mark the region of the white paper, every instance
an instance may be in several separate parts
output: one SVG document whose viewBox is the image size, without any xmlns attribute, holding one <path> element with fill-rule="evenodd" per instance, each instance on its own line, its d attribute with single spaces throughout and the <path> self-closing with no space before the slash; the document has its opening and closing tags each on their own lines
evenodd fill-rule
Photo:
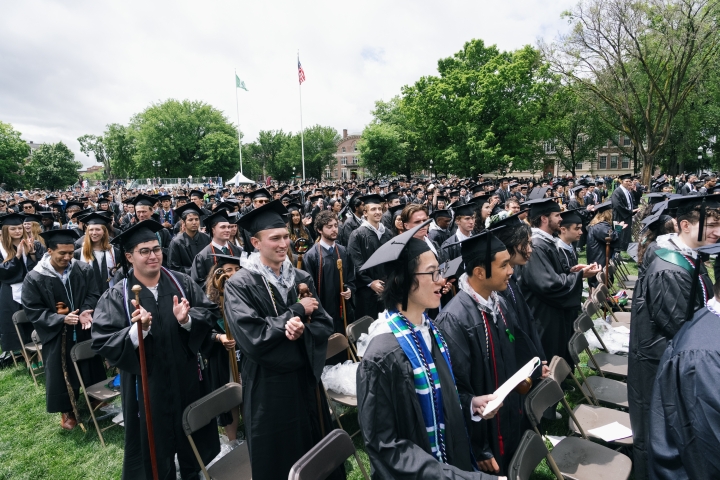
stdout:
<svg viewBox="0 0 720 480">
<path fill-rule="evenodd" d="M 557 446 L 558 442 L 559 443 L 566 438 L 565 436 L 561 436 L 545 435 L 545 439 L 549 441 L 553 447 Z"/>
<path fill-rule="evenodd" d="M 535 357 L 521 368 L 510 378 L 493 393 L 497 398 L 489 402 L 483 412 L 492 412 L 497 409 L 504 400 L 508 394 L 512 392 L 521 382 L 530 377 L 532 373 L 541 363 L 540 357 Z"/>
<path fill-rule="evenodd" d="M 628 334 L 630 333 L 630 329 L 623 325 L 622 325 L 618 327 L 614 327 L 614 330 L 619 333 Z"/>
<path fill-rule="evenodd" d="M 613 422 L 604 426 L 589 430 L 587 432 L 605 441 L 610 442 L 621 439 L 627 438 L 632 436 L 632 430 L 624 426 L 617 422 Z"/>
</svg>

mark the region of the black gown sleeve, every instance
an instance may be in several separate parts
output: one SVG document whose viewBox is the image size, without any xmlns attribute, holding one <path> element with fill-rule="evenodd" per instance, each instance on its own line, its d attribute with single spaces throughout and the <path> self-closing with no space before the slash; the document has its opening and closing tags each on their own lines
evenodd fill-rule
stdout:
<svg viewBox="0 0 720 480">
<path fill-rule="evenodd" d="M 47 343 L 60 333 L 64 324 L 65 315 L 57 314 L 54 308 L 50 309 L 43 300 L 48 296 L 42 277 L 39 275 L 28 275 L 24 280 L 22 292 L 22 305 L 27 317 L 32 323 L 39 336 L 42 343 Z"/>
<path fill-rule="evenodd" d="M 364 250 L 361 244 L 364 242 L 364 238 L 360 229 L 356 229 L 350 236 L 347 248 L 349 257 L 351 257 L 356 269 L 356 278 L 359 286 L 366 286 L 372 283 L 375 279 L 371 278 L 367 273 L 373 270 L 358 271 L 369 257 L 365 258 L 364 254 Z"/>
<path fill-rule="evenodd" d="M 138 328 L 130 325 L 124 305 L 122 290 L 117 286 L 106 291 L 98 302 L 93 316 L 92 333 L 92 351 L 107 359 L 112 366 L 136 375 L 140 375 L 140 366 L 135 347 L 132 343 L 129 333 L 131 328 Z"/>
<path fill-rule="evenodd" d="M 522 276 L 525 286 L 545 302 L 561 308 L 576 308 L 580 297 L 583 286 L 582 272 L 568 273 L 556 273 L 554 266 L 550 262 L 548 248 L 555 248 L 554 245 L 549 247 L 534 248 L 530 260 L 523 268 Z"/>
<path fill-rule="evenodd" d="M 657 272 L 647 279 L 648 284 L 645 301 L 650 313 L 649 317 L 656 326 L 661 334 L 671 340 L 679 330 L 684 322 L 690 295 L 691 280 L 688 273 L 669 269 Z"/>
</svg>

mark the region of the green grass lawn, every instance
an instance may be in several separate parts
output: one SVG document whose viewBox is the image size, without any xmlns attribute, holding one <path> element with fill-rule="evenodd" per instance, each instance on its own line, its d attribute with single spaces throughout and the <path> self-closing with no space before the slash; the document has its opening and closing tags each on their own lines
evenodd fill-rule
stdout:
<svg viewBox="0 0 720 480">
<path fill-rule="evenodd" d="M 124 439 L 124 429 L 115 427 L 105 432 L 104 436 L 107 447 L 102 448 L 92 423 L 85 420 L 89 415 L 83 396 L 79 399 L 80 413 L 88 431 L 84 434 L 79 427 L 70 432 L 62 430 L 59 423 L 59 414 L 46 414 L 45 409 L 45 390 L 42 376 L 37 388 L 25 368 L 19 367 L 0 370 L 0 480 L 11 479 L 61 479 L 65 480 L 82 479 L 116 479 L 121 477 Z M 542 428 L 543 433 L 564 436 L 569 434 L 568 415 L 564 408 L 558 407 L 564 419 L 557 421 L 543 421 Z M 351 433 L 357 431 L 357 415 L 351 410 L 341 420 L 345 429 Z M 345 463 L 349 480 L 359 480 L 363 478 L 355 460 L 351 459 Z M 543 460 L 533 476 L 534 480 L 555 479 Z M 352 438 L 369 473 L 369 463 L 360 434 Z M 568 401 L 573 408 L 583 397 L 578 391 L 567 394 Z M 593 371 L 586 367 L 587 358 L 583 357 L 580 365 L 586 375 L 594 375 Z M 636 274 L 635 264 L 630 264 L 632 274 Z M 584 255 L 580 255 L 580 264 L 585 261 Z"/>
</svg>

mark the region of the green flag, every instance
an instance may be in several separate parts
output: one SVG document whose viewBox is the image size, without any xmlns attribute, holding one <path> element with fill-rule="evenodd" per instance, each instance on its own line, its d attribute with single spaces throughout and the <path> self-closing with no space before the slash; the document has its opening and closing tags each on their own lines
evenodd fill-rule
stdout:
<svg viewBox="0 0 720 480">
<path fill-rule="evenodd" d="M 236 88 L 240 88 L 246 91 L 248 91 L 248 90 L 245 84 L 236 74 Z"/>
</svg>

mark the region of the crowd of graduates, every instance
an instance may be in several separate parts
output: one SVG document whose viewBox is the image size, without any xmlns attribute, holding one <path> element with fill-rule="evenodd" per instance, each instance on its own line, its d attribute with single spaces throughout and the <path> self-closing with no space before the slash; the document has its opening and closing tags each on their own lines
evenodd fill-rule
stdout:
<svg viewBox="0 0 720 480">
<path fill-rule="evenodd" d="M 57 414 L 60 427 L 71 431 L 79 423 L 73 403 L 80 385 L 69 356 L 73 346 L 89 339 L 96 357 L 78 364 L 85 385 L 104 380 L 107 365 L 119 371 L 125 434 L 123 479 L 152 478 L 138 345 L 144 344 L 159 477 L 174 477 L 177 457 L 182 478 L 195 478 L 200 468 L 181 426 L 185 407 L 232 380 L 231 359 L 237 359 L 244 403 L 195 432 L 199 455 L 206 464 L 220 452 L 218 425 L 235 444 L 242 423 L 255 479 L 285 479 L 293 464 L 319 442 L 332 422 L 323 388 L 318 388 L 323 367 L 349 360 L 344 352 L 326 360 L 328 337 L 369 316 L 368 344 L 357 370 L 358 420 L 374 478 L 494 478 L 506 475 L 524 432 L 530 428 L 522 391 L 514 391 L 490 412 L 494 392 L 530 360 L 540 359 L 530 381 L 534 387 L 550 375 L 549 363 L 557 356 L 576 367 L 568 346 L 588 289 L 599 288 L 598 276 L 609 262 L 637 261 L 639 274 L 632 297 L 627 386 L 633 445 L 630 451 L 635 478 L 720 478 L 717 442 L 713 433 L 720 405 L 713 383 L 719 369 L 716 323 L 720 310 L 706 264 L 720 235 L 720 195 L 714 194 L 716 175 L 655 176 L 647 187 L 630 174 L 611 178 L 474 178 L 400 179 L 213 187 L 77 188 L 55 192 L 33 191 L 0 193 L 0 365 L 10 365 L 34 330 L 43 348 L 47 412 Z M 30 321 L 16 331 L 12 316 L 22 309 Z M 561 417 L 553 407 L 542 415 L 551 420 Z M 342 466 L 330 477 L 345 478 Z M 578 262 L 584 248 L 588 262 Z M 137 303 L 132 287 L 140 287 Z"/>
</svg>

